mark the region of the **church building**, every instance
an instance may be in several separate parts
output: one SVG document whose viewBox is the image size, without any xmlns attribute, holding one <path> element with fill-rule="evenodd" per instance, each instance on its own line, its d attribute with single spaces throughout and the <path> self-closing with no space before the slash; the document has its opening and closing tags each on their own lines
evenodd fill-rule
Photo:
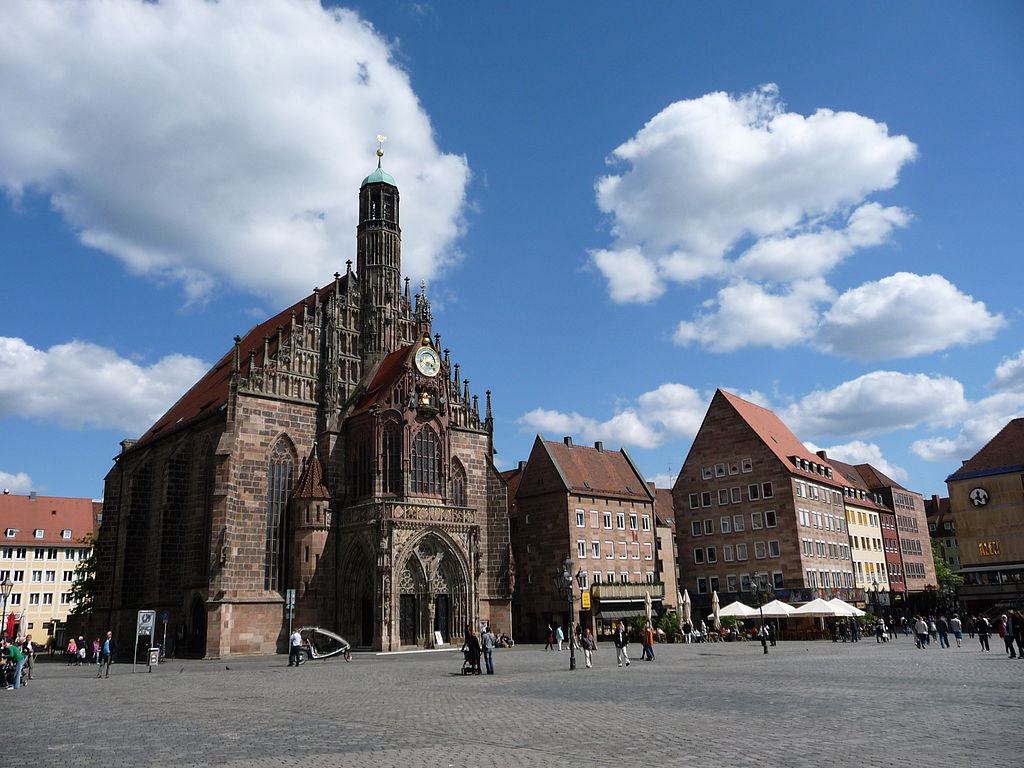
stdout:
<svg viewBox="0 0 1024 768">
<path fill-rule="evenodd" d="M 388 651 L 461 641 L 465 627 L 487 619 L 496 630 L 511 630 L 511 572 L 506 484 L 495 468 L 490 391 L 482 404 L 434 330 L 425 287 L 411 297 L 408 277 L 402 285 L 398 187 L 379 165 L 360 185 L 355 272 L 351 263 L 327 285 L 249 331 L 139 440 L 125 440 L 106 479 L 102 522 L 97 541 L 98 574 L 93 629 L 112 628 L 129 648 L 139 609 L 156 609 L 159 635 L 164 614 L 177 652 L 212 657 L 283 651 L 289 624 L 288 594 L 295 590 L 294 626 L 317 625 L 342 635 L 354 646 Z"/>
</svg>

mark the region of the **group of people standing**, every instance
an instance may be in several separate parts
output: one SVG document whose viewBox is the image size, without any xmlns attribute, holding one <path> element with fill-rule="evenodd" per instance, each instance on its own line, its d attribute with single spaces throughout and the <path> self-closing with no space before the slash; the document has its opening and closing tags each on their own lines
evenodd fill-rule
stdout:
<svg viewBox="0 0 1024 768">
<path fill-rule="evenodd" d="M 1019 658 L 1024 659 L 1024 614 L 1015 610 L 1010 610 L 1005 614 L 1001 615 L 995 623 L 995 632 L 1003 639 L 1006 655 L 1012 659 Z M 977 635 L 983 651 L 990 652 L 989 638 L 993 633 L 993 623 L 986 616 L 979 616 L 969 618 L 969 627 L 971 636 Z"/>
<path fill-rule="evenodd" d="M 116 651 L 116 645 L 111 631 L 107 631 L 103 641 L 97 636 L 90 645 L 81 637 L 69 639 L 65 650 L 68 666 L 80 666 L 87 663 L 95 664 L 97 668 L 97 677 L 109 677 L 110 666 Z"/>
</svg>

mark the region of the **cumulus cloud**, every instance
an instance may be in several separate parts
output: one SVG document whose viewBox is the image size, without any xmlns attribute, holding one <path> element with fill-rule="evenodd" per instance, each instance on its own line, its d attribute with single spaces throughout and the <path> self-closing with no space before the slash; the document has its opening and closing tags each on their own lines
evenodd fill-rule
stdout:
<svg viewBox="0 0 1024 768">
<path fill-rule="evenodd" d="M 886 125 L 854 113 L 820 109 L 808 117 L 785 111 L 774 84 L 736 97 L 720 92 L 674 103 L 652 118 L 635 136 L 612 152 L 609 162 L 625 169 L 602 177 L 596 185 L 597 205 L 612 218 L 613 243 L 597 264 L 605 273 L 614 262 L 607 254 L 639 251 L 663 281 L 685 282 L 726 273 L 729 252 L 745 238 L 771 239 L 776 250 L 787 248 L 781 238 L 827 230 L 827 219 L 862 203 L 868 194 L 894 186 L 902 166 L 916 156 L 916 147 L 906 136 L 890 136 Z M 906 217 L 904 211 L 864 207 L 850 216 L 844 233 L 831 233 L 841 241 L 832 247 L 832 263 L 852 248 L 877 243 Z M 768 243 L 748 256 L 747 266 L 764 271 L 771 262 Z M 647 301 L 651 296 L 612 290 L 616 301 Z"/>
<path fill-rule="evenodd" d="M 84 244 L 116 256 L 136 273 L 181 281 L 190 300 L 202 300 L 219 281 L 277 299 L 291 299 L 323 283 L 353 255 L 357 184 L 373 167 L 374 136 L 390 135 L 385 167 L 396 179 L 402 194 L 403 268 L 416 279 L 436 276 L 454 257 L 453 245 L 460 233 L 469 171 L 465 158 L 440 152 L 427 115 L 387 42 L 353 11 L 323 8 L 316 0 L 167 0 L 157 3 L 129 0 L 83 3 L 48 0 L 14 0 L 0 4 L 0 27 L 13 31 L 0 47 L 0 85 L 5 105 L 0 112 L 0 185 L 14 201 L 28 191 L 46 195 Z"/>
<path fill-rule="evenodd" d="M 675 383 L 667 383 L 638 397 L 635 403 L 624 408 L 611 418 L 603 422 L 574 412 L 568 413 L 538 408 L 517 419 L 525 431 L 535 431 L 558 435 L 575 435 L 588 442 L 600 440 L 609 444 L 654 448 L 671 439 L 693 436 L 698 430 L 707 407 L 708 399 L 693 388 Z"/>
<path fill-rule="evenodd" d="M 34 489 L 34 485 L 30 476 L 23 472 L 11 473 L 0 471 L 0 487 L 15 493 L 23 493 Z"/>
<path fill-rule="evenodd" d="M 142 365 L 121 357 L 113 350 L 78 340 L 54 346 L 47 350 L 36 349 L 19 338 L 0 337 L 0 368 L 6 372 L 0 380 L 0 417 L 20 417 L 54 423 L 69 430 L 89 427 L 117 429 L 130 434 L 139 434 L 157 419 L 197 380 L 208 370 L 209 366 L 196 358 L 180 355 L 169 355 L 149 365 Z"/>
<path fill-rule="evenodd" d="M 813 279 L 795 283 L 779 293 L 770 292 L 761 285 L 746 281 L 736 282 L 720 290 L 714 300 L 705 303 L 705 311 L 700 312 L 692 322 L 681 320 L 672 338 L 676 343 L 684 346 L 694 342 L 713 352 L 731 352 L 746 346 L 765 346 L 783 348 L 803 341 L 815 332 L 818 318 L 817 307 L 820 303 L 831 299 L 834 293 L 821 279 Z"/>
<path fill-rule="evenodd" d="M 984 303 L 964 294 L 942 276 L 935 274 L 924 276 L 901 272 L 874 282 L 868 282 L 841 295 L 824 315 L 815 340 L 816 346 L 821 350 L 856 358 L 876 360 L 915 356 L 941 350 L 953 345 L 964 345 L 991 338 L 1007 323 L 1001 314 L 989 314 Z"/>
<path fill-rule="evenodd" d="M 924 460 L 957 464 L 973 456 L 1012 419 L 1024 416 L 1024 391 L 999 393 L 972 403 L 965 413 L 957 434 L 953 436 L 938 436 L 920 439 L 911 443 L 910 450 Z"/>
<path fill-rule="evenodd" d="M 876 444 L 857 440 L 826 448 L 826 454 L 829 459 L 833 459 L 853 465 L 864 464 L 870 464 L 895 480 L 901 482 L 908 480 L 909 476 L 906 470 L 902 467 L 892 463 L 885 458 L 880 447 Z M 811 451 L 815 452 L 819 449 L 814 447 Z"/>
<path fill-rule="evenodd" d="M 779 411 L 779 416 L 796 434 L 854 436 L 880 434 L 923 424 L 950 425 L 963 416 L 967 406 L 961 382 L 949 377 L 882 371 L 875 371 L 845 382 L 832 389 L 814 391 L 797 402 Z"/>
<path fill-rule="evenodd" d="M 995 391 L 1019 391 L 1024 390 L 1024 349 L 1015 356 L 1003 359 L 996 368 L 994 377 L 989 384 L 989 388 Z"/>
</svg>

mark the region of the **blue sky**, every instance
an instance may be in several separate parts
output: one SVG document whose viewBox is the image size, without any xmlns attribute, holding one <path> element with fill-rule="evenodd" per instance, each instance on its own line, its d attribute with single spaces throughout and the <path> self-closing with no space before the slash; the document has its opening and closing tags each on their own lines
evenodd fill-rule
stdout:
<svg viewBox="0 0 1024 768">
<path fill-rule="evenodd" d="M 403 264 L 413 280 L 428 280 L 438 330 L 476 393 L 493 390 L 499 467 L 527 458 L 534 433 L 626 446 L 649 478 L 670 484 L 717 386 L 775 409 L 803 441 L 849 462 L 869 461 L 924 495 L 946 491 L 942 480 L 1011 418 L 1024 414 L 1024 347 L 1020 331 L 1024 93 L 1024 8 L 1016 2 L 792 3 L 555 3 L 498 10 L 481 3 L 359 3 L 326 9 L 302 0 L 137 3 L 18 0 L 0 5 L 0 248 L 6 287 L 0 318 L 0 482 L 13 490 L 98 498 L 120 440 L 139 435 L 248 328 L 325 282 L 353 256 L 357 184 L 374 166 L 375 134 L 387 134 L 385 165 L 402 190 Z"/>
</svg>

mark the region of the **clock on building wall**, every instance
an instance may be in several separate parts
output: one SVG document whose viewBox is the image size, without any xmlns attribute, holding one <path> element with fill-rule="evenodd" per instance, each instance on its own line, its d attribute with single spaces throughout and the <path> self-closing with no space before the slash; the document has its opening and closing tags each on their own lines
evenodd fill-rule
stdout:
<svg viewBox="0 0 1024 768">
<path fill-rule="evenodd" d="M 983 506 L 987 504 L 989 500 L 989 493 L 984 489 L 979 487 L 970 491 L 969 498 L 975 506 Z"/>
<path fill-rule="evenodd" d="M 433 377 L 440 371 L 440 361 L 437 352 L 430 347 L 424 346 L 417 350 L 415 357 L 415 364 L 418 371 L 423 375 Z"/>
</svg>

